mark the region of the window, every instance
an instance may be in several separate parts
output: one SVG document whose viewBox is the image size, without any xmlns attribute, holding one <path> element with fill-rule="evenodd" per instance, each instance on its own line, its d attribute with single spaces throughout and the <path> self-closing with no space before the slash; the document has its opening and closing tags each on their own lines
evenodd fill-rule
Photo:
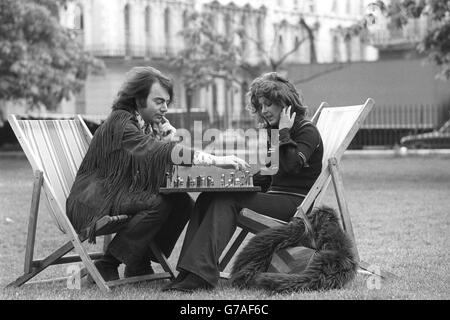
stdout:
<svg viewBox="0 0 450 320">
<path fill-rule="evenodd" d="M 77 40 L 79 44 L 84 45 L 84 19 L 82 7 L 78 4 L 75 8 L 74 17 L 74 29 L 76 32 L 77 36 Z"/>
<path fill-rule="evenodd" d="M 249 33 L 248 35 L 249 29 L 247 26 L 247 16 L 244 14 L 242 14 L 241 21 L 241 25 L 244 30 L 244 35 L 241 39 L 241 43 L 242 51 L 245 55 L 247 48 L 247 36 L 251 36 Z"/>
<path fill-rule="evenodd" d="M 366 59 L 366 43 L 364 38 L 363 37 L 359 37 L 360 51 L 360 60 L 363 61 Z"/>
<path fill-rule="evenodd" d="M 366 10 L 365 0 L 360 0 L 360 14 L 363 15 L 365 14 Z"/>
<path fill-rule="evenodd" d="M 128 3 L 124 8 L 124 21 L 125 41 L 125 56 L 130 56 L 131 54 L 131 35 L 130 16 L 130 6 Z"/>
<path fill-rule="evenodd" d="M 339 39 L 338 35 L 333 35 L 333 62 L 338 62 L 341 60 L 340 57 L 340 48 Z"/>
<path fill-rule="evenodd" d="M 188 27 L 188 20 L 189 16 L 187 11 L 186 9 L 183 13 L 183 27 L 184 29 Z"/>
<path fill-rule="evenodd" d="M 346 39 L 345 42 L 346 54 L 347 62 L 351 62 L 352 60 L 352 39 L 350 38 L 348 39 Z"/>
<path fill-rule="evenodd" d="M 315 0 L 309 0 L 308 7 L 310 8 L 308 8 L 310 13 L 315 13 L 316 10 L 315 5 Z"/>
<path fill-rule="evenodd" d="M 230 36 L 231 30 L 231 19 L 230 14 L 226 13 L 224 17 L 225 34 L 228 36 L 229 34 Z"/>
<path fill-rule="evenodd" d="M 293 48 L 297 47 L 296 52 L 297 53 L 301 52 L 300 51 L 299 48 L 300 50 L 300 45 L 297 44 L 301 41 L 300 40 L 298 36 L 295 36 L 294 42 L 293 44 Z"/>
<path fill-rule="evenodd" d="M 172 49 L 171 44 L 171 27 L 170 29 L 171 23 L 171 13 L 169 8 L 166 8 L 164 11 L 164 31 L 166 42 L 166 54 L 170 54 L 172 53 L 171 50 Z"/>
<path fill-rule="evenodd" d="M 264 34 L 263 30 L 264 30 L 263 20 L 261 16 L 258 16 L 257 21 L 257 41 L 263 44 L 264 38 Z"/>
<path fill-rule="evenodd" d="M 338 4 L 337 0 L 333 0 L 332 5 L 331 11 L 334 13 L 337 13 L 338 9 Z"/>
<path fill-rule="evenodd" d="M 149 6 L 148 5 L 145 9 L 144 17 L 145 29 L 145 40 L 146 50 L 146 56 L 150 56 L 150 52 L 151 48 L 150 49 L 151 39 L 151 10 Z"/>
<path fill-rule="evenodd" d="M 187 110 L 191 110 L 193 105 L 193 94 L 194 94 L 193 90 L 189 88 L 185 88 L 185 92 L 186 106 Z"/>
<path fill-rule="evenodd" d="M 147 36 L 150 35 L 151 25 L 150 26 L 151 14 L 150 8 L 148 5 L 145 9 L 144 19 L 145 23 L 145 32 Z"/>
<path fill-rule="evenodd" d="M 74 21 L 74 29 L 77 30 L 84 30 L 84 19 L 82 7 L 79 5 L 78 4 L 75 8 Z"/>
<path fill-rule="evenodd" d="M 241 86 L 241 100 L 242 110 L 245 110 L 245 108 L 247 104 L 247 93 L 249 89 L 249 87 L 247 81 L 244 81 Z"/>
<path fill-rule="evenodd" d="M 213 83 L 212 88 L 212 105 L 213 111 L 212 109 L 213 117 L 213 121 L 215 121 L 217 120 L 218 112 L 218 91 L 217 84 L 215 83 Z"/>
<path fill-rule="evenodd" d="M 164 11 L 164 31 L 166 39 L 169 38 L 170 38 L 170 27 L 171 23 L 170 18 L 170 9 L 168 8 L 167 7 Z"/>
<path fill-rule="evenodd" d="M 187 10 L 184 10 L 182 16 L 182 29 L 185 30 L 188 28 L 189 20 L 189 14 Z M 185 36 L 182 41 L 183 41 L 184 47 L 187 47 L 188 43 L 188 42 Z"/>
<path fill-rule="evenodd" d="M 284 49 L 283 35 L 282 37 L 280 34 L 278 42 L 278 57 L 281 58 L 285 52 Z"/>
</svg>

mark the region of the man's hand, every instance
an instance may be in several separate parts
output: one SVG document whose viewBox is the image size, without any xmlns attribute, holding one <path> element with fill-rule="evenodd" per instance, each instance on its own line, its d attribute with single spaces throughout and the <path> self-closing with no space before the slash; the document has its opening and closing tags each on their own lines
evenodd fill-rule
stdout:
<svg viewBox="0 0 450 320">
<path fill-rule="evenodd" d="M 284 129 L 284 128 L 291 129 L 294 123 L 295 117 L 296 117 L 296 113 L 294 112 L 291 117 L 291 106 L 287 107 L 289 108 L 285 108 L 281 111 L 279 125 L 279 130 Z"/>
<path fill-rule="evenodd" d="M 220 168 L 224 169 L 228 169 L 243 170 L 250 168 L 250 165 L 245 161 L 237 157 L 237 156 L 232 155 L 230 156 L 215 156 L 213 161 L 213 165 Z"/>
<path fill-rule="evenodd" d="M 165 141 L 172 141 L 174 137 L 176 134 L 176 128 L 172 126 L 168 120 L 164 117 L 163 116 L 163 121 L 159 126 L 159 130 L 162 136 L 162 139 Z"/>
</svg>

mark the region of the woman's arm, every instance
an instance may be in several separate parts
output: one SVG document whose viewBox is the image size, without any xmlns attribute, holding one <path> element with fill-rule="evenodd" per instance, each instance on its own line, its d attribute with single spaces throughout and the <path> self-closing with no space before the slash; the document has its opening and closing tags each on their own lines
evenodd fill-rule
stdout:
<svg viewBox="0 0 450 320">
<path fill-rule="evenodd" d="M 318 130 L 311 124 L 307 124 L 297 132 L 293 138 L 289 129 L 285 128 L 280 131 L 280 145 L 279 149 L 280 153 L 279 161 L 281 170 L 288 173 L 297 173 L 304 167 L 308 166 L 309 159 L 320 143 L 320 136 Z"/>
</svg>

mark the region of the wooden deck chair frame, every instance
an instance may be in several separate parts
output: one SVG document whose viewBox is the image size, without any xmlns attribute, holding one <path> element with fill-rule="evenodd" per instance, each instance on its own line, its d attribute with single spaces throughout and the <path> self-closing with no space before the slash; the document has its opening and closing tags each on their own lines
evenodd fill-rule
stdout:
<svg viewBox="0 0 450 320">
<path fill-rule="evenodd" d="M 342 175 L 339 166 L 340 161 L 343 154 L 360 128 L 363 122 L 370 112 L 374 105 L 374 101 L 369 98 L 363 105 L 358 117 L 337 149 L 328 159 L 328 165 L 323 168 L 321 173 L 302 203 L 297 209 L 295 216 L 299 216 L 306 217 L 305 213 L 314 207 L 319 205 L 331 180 L 339 209 L 339 216 L 342 228 L 348 234 L 354 245 L 354 251 L 356 258 L 359 263 L 359 272 L 369 274 L 374 274 L 384 278 L 396 277 L 392 273 L 382 270 L 373 270 L 368 263 L 361 261 L 357 247 L 347 203 L 345 199 Z M 253 233 L 257 233 L 267 228 L 272 227 L 279 226 L 286 223 L 286 222 L 271 218 L 254 212 L 250 210 L 244 209 L 241 213 L 238 219 L 238 226 L 242 229 L 224 251 L 219 262 L 219 269 L 223 271 L 237 251 L 249 232 Z M 327 108 L 346 108 L 329 106 L 327 103 L 323 102 L 318 109 L 311 120 L 316 125 L 322 112 Z"/>
<path fill-rule="evenodd" d="M 77 235 L 65 212 L 65 203 L 61 203 L 50 180 L 47 175 L 40 158 L 32 147 L 23 126 L 25 121 L 31 121 L 40 122 L 40 126 L 45 125 L 45 121 L 54 121 L 54 126 L 61 129 L 56 133 L 60 136 L 69 135 L 68 131 L 72 131 L 71 138 L 78 137 L 77 144 L 78 159 L 72 158 L 76 151 L 70 151 L 69 143 L 65 143 L 65 148 L 72 157 L 71 161 L 74 177 L 92 139 L 92 134 L 79 114 L 68 122 L 64 122 L 64 130 L 62 124 L 64 120 L 19 120 L 16 115 L 9 115 L 9 122 L 32 167 L 34 174 L 34 180 L 29 219 L 25 255 L 24 274 L 11 283 L 6 287 L 19 287 L 26 283 L 40 283 L 67 279 L 67 277 L 30 282 L 30 280 L 48 267 L 54 265 L 82 262 L 84 266 L 80 275 L 81 277 L 89 273 L 100 289 L 105 292 L 109 292 L 111 287 L 119 285 L 149 280 L 168 279 L 173 279 L 175 275 L 173 270 L 163 253 L 155 243 L 151 243 L 150 247 L 165 272 L 158 273 L 151 275 L 133 277 L 106 282 L 101 276 L 93 261 L 99 259 L 103 256 L 107 246 L 111 240 L 111 235 L 128 222 L 129 216 L 124 215 L 112 217 L 108 216 L 102 218 L 96 223 L 97 236 L 104 236 L 103 252 L 89 253 L 82 243 L 87 239 L 87 235 Z M 43 187 L 50 212 L 56 220 L 56 224 L 69 240 L 62 246 L 45 258 L 33 260 L 41 189 Z M 60 161 L 58 154 L 54 154 L 51 161 Z M 55 143 L 48 134 L 46 143 Z M 75 254 L 67 255 L 71 250 L 75 250 Z M 65 177 L 57 177 L 62 180 Z"/>
</svg>

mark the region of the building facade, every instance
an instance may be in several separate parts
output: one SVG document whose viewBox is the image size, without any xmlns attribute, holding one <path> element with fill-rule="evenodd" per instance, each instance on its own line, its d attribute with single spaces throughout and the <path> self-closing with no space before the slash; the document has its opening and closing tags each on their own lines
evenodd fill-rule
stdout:
<svg viewBox="0 0 450 320">
<path fill-rule="evenodd" d="M 189 15 L 193 12 L 208 11 L 213 17 L 213 26 L 219 32 L 233 32 L 238 27 L 243 27 L 248 37 L 241 41 L 244 59 L 250 64 L 255 64 L 269 57 L 277 59 L 293 49 L 296 42 L 306 39 L 298 49 L 287 57 L 279 71 L 283 72 L 283 66 L 295 64 L 308 64 L 312 60 L 309 40 L 307 30 L 299 23 L 301 16 L 313 30 L 317 63 L 361 61 L 372 61 L 378 58 L 378 51 L 360 38 L 344 39 L 340 32 L 341 28 L 349 26 L 360 20 L 366 12 L 368 3 L 372 0 L 274 0 L 229 1 L 225 0 L 78 0 L 69 2 L 60 15 L 62 24 L 79 32 L 79 39 L 86 50 L 103 59 L 107 67 L 105 74 L 100 76 L 90 76 L 83 92 L 74 99 L 62 104 L 61 113 L 107 114 L 126 72 L 133 66 L 142 65 L 151 65 L 172 76 L 175 81 L 175 102 L 173 108 L 181 112 L 186 110 L 188 103 L 193 110 L 202 110 L 208 113 L 211 120 L 224 117 L 227 125 L 237 122 L 243 117 L 245 104 L 245 95 L 250 78 L 246 79 L 246 75 L 242 73 L 243 83 L 242 87 L 228 88 L 223 80 L 217 79 L 213 85 L 200 89 L 191 96 L 187 95 L 184 85 L 180 80 L 180 72 L 167 62 L 184 47 L 185 41 L 179 32 L 186 27 Z M 263 50 L 258 49 L 256 43 L 261 43 Z"/>
</svg>

